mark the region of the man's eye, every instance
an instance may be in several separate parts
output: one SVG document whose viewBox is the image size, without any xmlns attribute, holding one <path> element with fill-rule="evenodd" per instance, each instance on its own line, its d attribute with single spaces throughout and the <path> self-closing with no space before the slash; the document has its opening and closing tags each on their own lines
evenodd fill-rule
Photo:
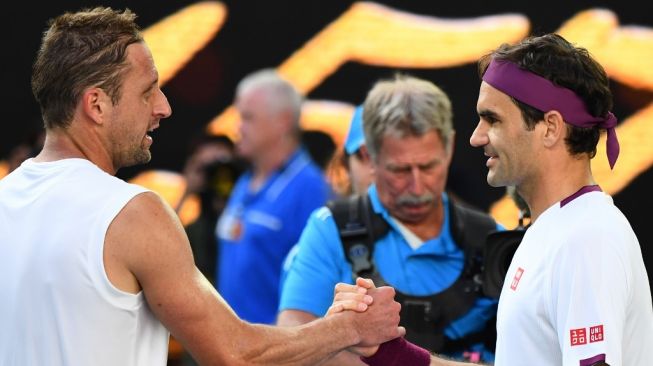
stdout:
<svg viewBox="0 0 653 366">
<path fill-rule="evenodd" d="M 410 172 L 410 168 L 402 167 L 393 167 L 389 168 L 389 171 L 396 174 L 404 174 Z"/>
<path fill-rule="evenodd" d="M 420 166 L 420 170 L 423 171 L 430 171 L 435 169 L 439 164 L 437 162 L 433 162 L 435 163 L 432 163 Z"/>
</svg>

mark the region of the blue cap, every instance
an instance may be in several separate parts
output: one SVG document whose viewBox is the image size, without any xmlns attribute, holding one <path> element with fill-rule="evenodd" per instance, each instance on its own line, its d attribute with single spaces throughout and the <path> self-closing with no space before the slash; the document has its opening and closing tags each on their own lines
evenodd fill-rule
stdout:
<svg viewBox="0 0 653 366">
<path fill-rule="evenodd" d="M 365 145 L 365 141 L 363 129 L 363 122 L 362 118 L 363 114 L 363 106 L 359 105 L 355 110 L 352 118 L 347 136 L 344 144 L 345 152 L 349 155 L 354 154 L 361 146 Z"/>
</svg>

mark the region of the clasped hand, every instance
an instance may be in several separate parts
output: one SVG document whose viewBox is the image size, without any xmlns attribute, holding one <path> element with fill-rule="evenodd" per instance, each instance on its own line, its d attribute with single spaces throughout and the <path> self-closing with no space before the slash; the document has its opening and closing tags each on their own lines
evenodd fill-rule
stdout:
<svg viewBox="0 0 653 366">
<path fill-rule="evenodd" d="M 335 286 L 334 293 L 334 302 L 328 310 L 326 316 L 349 311 L 362 314 L 376 306 L 381 306 L 380 301 L 387 301 L 387 297 L 391 295 L 392 304 L 390 304 L 392 312 L 384 314 L 387 317 L 397 318 L 396 336 L 405 336 L 405 329 L 398 325 L 400 305 L 394 301 L 394 290 L 390 287 L 384 287 L 376 288 L 372 280 L 358 277 L 355 285 L 339 283 Z M 364 340 L 355 346 L 349 348 L 349 351 L 362 356 L 368 357 L 376 353 L 381 343 L 369 344 Z M 375 304 L 375 297 L 379 297 L 379 305 Z M 363 333 L 365 329 L 359 329 L 359 332 Z M 366 323 L 361 325 L 366 328 Z"/>
</svg>

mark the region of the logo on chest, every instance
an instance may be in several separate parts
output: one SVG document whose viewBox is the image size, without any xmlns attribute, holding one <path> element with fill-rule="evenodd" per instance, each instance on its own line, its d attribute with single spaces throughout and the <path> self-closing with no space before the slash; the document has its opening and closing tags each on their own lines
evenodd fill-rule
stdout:
<svg viewBox="0 0 653 366">
<path fill-rule="evenodd" d="M 524 269 L 520 267 L 519 266 L 514 276 L 510 286 L 511 290 L 516 291 L 518 285 L 523 275 L 524 271 Z"/>
</svg>

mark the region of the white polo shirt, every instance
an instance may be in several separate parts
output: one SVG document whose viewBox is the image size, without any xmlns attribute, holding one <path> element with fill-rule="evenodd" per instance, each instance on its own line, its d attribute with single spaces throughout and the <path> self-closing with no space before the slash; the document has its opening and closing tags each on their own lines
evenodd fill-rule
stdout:
<svg viewBox="0 0 653 366">
<path fill-rule="evenodd" d="M 653 308 L 649 283 L 638 240 L 626 218 L 613 204 L 611 197 L 598 190 L 581 194 L 567 202 L 557 203 L 545 211 L 528 230 L 512 261 L 506 276 L 499 303 L 497 327 L 498 337 L 495 365 L 502 366 L 542 365 L 587 366 L 602 359 L 612 366 L 642 366 L 653 365 Z"/>
</svg>

